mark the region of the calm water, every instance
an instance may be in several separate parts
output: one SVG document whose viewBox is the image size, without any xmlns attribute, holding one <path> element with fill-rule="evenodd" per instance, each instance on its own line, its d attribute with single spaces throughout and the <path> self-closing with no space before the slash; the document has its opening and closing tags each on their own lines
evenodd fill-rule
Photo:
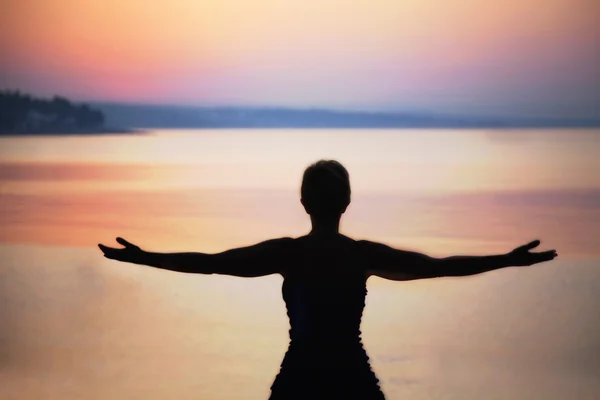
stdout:
<svg viewBox="0 0 600 400">
<path fill-rule="evenodd" d="M 95 248 L 97 242 L 111 243 L 117 234 L 153 251 L 217 251 L 277 236 L 305 234 L 310 226 L 298 200 L 301 175 L 306 165 L 320 158 L 336 158 L 349 168 L 354 198 L 343 220 L 342 230 L 350 236 L 375 240 L 437 256 L 499 253 L 537 237 L 545 248 L 557 248 L 558 260 L 527 269 L 507 269 L 472 277 L 401 283 L 371 279 L 363 324 L 364 342 L 388 399 L 596 399 L 600 394 L 600 239 L 600 130 L 498 131 L 372 131 L 224 130 L 220 131 L 161 131 L 143 135 L 82 137 L 0 138 L 0 371 L 0 399 L 265 399 L 287 345 L 287 323 L 280 293 L 281 279 L 275 276 L 253 279 L 179 274 L 105 260 Z"/>
</svg>

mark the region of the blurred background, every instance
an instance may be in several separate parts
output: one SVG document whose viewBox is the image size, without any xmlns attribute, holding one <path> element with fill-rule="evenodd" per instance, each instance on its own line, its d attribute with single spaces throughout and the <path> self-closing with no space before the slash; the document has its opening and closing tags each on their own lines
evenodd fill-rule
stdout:
<svg viewBox="0 0 600 400">
<path fill-rule="evenodd" d="M 252 279 L 181 274 L 103 259 L 96 243 L 112 244 L 119 235 L 147 250 L 215 252 L 280 236 L 303 236 L 311 227 L 298 199 L 303 168 L 321 158 L 340 160 L 350 172 L 353 200 L 341 223 L 344 234 L 436 256 L 498 254 L 539 237 L 542 249 L 558 249 L 559 259 L 529 268 L 512 268 L 469 277 L 397 283 L 371 277 L 362 332 L 374 368 L 388 399 L 596 399 L 600 394 L 600 241 L 600 140 L 599 7 L 593 0 L 509 1 L 490 4 L 468 0 L 437 2 L 353 1 L 105 1 L 6 1 L 0 22 L 0 399 L 266 399 L 289 340 L 279 275 Z"/>
</svg>

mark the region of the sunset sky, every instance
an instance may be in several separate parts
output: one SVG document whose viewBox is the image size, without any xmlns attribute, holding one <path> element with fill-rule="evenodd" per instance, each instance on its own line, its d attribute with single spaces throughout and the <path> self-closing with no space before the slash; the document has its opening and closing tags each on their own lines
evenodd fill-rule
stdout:
<svg viewBox="0 0 600 400">
<path fill-rule="evenodd" d="M 600 117 L 599 29 L 600 5 L 596 0 L 506 0 L 502 1 L 454 0 L 443 1 L 399 0 L 227 0 L 209 1 L 187 0 L 152 1 L 144 0 L 4 0 L 0 17 L 0 88 L 18 89 L 44 96 L 59 94 L 78 100 L 89 100 L 188 105 L 262 105 L 427 111 L 468 114 L 589 117 Z"/>
</svg>

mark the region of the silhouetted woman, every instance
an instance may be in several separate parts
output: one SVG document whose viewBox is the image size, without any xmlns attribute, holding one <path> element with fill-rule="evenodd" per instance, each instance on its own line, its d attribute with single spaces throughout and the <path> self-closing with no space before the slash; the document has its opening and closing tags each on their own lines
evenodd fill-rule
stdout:
<svg viewBox="0 0 600 400">
<path fill-rule="evenodd" d="M 362 240 L 354 240 L 339 233 L 339 221 L 350 202 L 350 188 L 348 172 L 339 162 L 322 160 L 308 167 L 304 173 L 301 189 L 301 201 L 312 222 L 312 229 L 308 235 L 296 238 L 283 238 L 268 240 L 252 246 L 234 249 L 216 254 L 192 253 L 159 253 L 147 252 L 121 238 L 116 241 L 125 247 L 119 249 L 98 245 L 107 258 L 181 272 L 255 277 L 278 273 L 284 277 L 282 291 L 290 323 L 290 345 L 281 365 L 280 371 L 271 387 L 271 400 L 286 399 L 385 399 L 361 342 L 359 327 L 365 302 L 367 278 L 373 275 L 392 280 L 408 280 L 452 276 L 465 276 L 511 266 L 526 266 L 553 259 L 557 255 L 554 250 L 537 253 L 528 251 L 539 245 L 539 241 L 532 242 L 503 255 L 485 256 L 459 256 L 444 258 L 433 258 L 423 254 L 395 249 L 383 244 Z"/>
</svg>

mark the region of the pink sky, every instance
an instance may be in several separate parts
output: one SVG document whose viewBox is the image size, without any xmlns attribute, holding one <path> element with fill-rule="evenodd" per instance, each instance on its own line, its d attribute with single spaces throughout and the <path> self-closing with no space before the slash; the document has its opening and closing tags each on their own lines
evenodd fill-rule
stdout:
<svg viewBox="0 0 600 400">
<path fill-rule="evenodd" d="M 421 0 L 317 1 L 220 0 L 216 1 L 179 0 L 161 1 L 71 0 L 7 0 L 0 16 L 0 88 L 17 88 L 40 95 L 61 94 L 75 99 L 174 104 L 317 106 L 380 109 L 414 109 L 446 112 L 556 116 L 600 116 L 600 57 L 597 46 L 600 36 L 597 26 L 600 7 L 594 0 L 509 0 L 491 3 L 472 0 L 425 1 Z"/>
</svg>

